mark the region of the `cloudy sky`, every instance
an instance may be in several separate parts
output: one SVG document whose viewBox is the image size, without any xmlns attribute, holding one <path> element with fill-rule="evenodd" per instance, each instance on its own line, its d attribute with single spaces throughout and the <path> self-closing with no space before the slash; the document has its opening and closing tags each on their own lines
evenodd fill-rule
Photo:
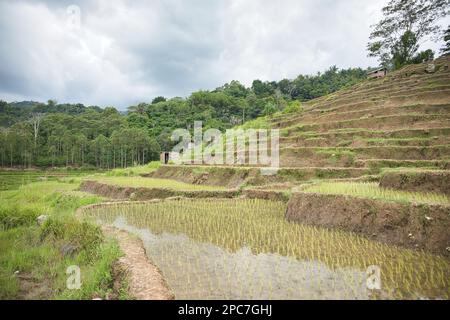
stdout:
<svg viewBox="0 0 450 320">
<path fill-rule="evenodd" d="M 123 110 L 128 106 L 140 102 L 149 102 L 156 96 L 187 96 L 190 92 L 201 89 L 213 89 L 234 79 L 250 86 L 253 79 L 279 80 L 322 71 L 332 65 L 342 68 L 375 66 L 376 60 L 367 58 L 365 49 L 371 25 L 379 21 L 381 8 L 388 0 L 221 0 L 213 0 L 81 1 L 16 1 L 0 0 L 0 99 L 8 101 L 30 100 L 45 101 L 55 99 L 59 102 L 80 102 L 88 105 L 115 106 Z"/>
</svg>

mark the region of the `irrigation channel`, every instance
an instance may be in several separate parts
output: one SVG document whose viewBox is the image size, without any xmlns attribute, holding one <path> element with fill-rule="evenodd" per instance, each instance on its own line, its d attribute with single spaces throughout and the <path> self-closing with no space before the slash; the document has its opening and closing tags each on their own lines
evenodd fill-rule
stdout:
<svg viewBox="0 0 450 320">
<path fill-rule="evenodd" d="M 450 299 L 450 263 L 447 258 L 378 243 L 357 235 L 337 230 L 329 230 L 288 222 L 284 219 L 285 203 L 243 199 L 219 200 L 190 200 L 186 199 L 147 203 L 113 204 L 85 209 L 82 214 L 101 223 L 111 225 L 138 235 L 143 241 L 150 259 L 160 270 L 177 299 L 428 299 Z M 381 272 L 381 290 L 370 290 L 367 286 L 367 267 L 377 265 Z"/>
</svg>

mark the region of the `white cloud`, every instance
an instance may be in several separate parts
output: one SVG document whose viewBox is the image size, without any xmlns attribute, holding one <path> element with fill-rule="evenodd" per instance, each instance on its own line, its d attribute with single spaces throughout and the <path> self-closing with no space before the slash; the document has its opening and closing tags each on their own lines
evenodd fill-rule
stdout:
<svg viewBox="0 0 450 320">
<path fill-rule="evenodd" d="M 387 0 L 376 1 L 368 0 L 323 0 L 317 1 L 295 0 L 272 1 L 266 0 L 241 0 L 219 1 L 201 0 L 183 1 L 179 0 L 127 1 L 86 0 L 75 2 L 81 9 L 81 30 L 68 29 L 66 8 L 73 1 L 18 1 L 2 0 L 0 4 L 0 98 L 8 100 L 31 99 L 42 101 L 53 98 L 61 102 L 79 102 L 89 105 L 114 105 L 122 108 L 141 101 L 149 101 L 157 95 L 184 96 L 197 89 L 212 89 L 234 79 L 249 85 L 253 79 L 278 80 L 322 71 L 331 66 L 350 67 L 376 65 L 376 61 L 368 58 L 365 49 L 371 25 L 380 18 L 380 10 Z"/>
</svg>

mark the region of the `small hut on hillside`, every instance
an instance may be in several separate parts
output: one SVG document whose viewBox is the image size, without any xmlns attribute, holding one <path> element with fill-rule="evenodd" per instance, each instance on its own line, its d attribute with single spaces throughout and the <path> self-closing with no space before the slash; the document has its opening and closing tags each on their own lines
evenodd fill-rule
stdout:
<svg viewBox="0 0 450 320">
<path fill-rule="evenodd" d="M 387 74 L 387 69 L 383 67 L 382 67 L 375 69 L 369 72 L 368 73 L 368 77 L 369 79 L 376 78 L 382 78 L 386 76 Z"/>
<path fill-rule="evenodd" d="M 166 164 L 167 164 L 172 161 L 172 162 L 176 161 L 179 157 L 179 153 L 177 152 L 168 152 L 164 151 L 166 152 L 161 152 L 160 157 L 160 159 L 161 163 Z"/>
</svg>

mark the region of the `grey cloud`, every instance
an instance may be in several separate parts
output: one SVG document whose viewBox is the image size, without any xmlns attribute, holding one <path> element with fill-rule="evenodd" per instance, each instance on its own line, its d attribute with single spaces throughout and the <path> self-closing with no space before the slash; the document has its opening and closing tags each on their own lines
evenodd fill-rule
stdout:
<svg viewBox="0 0 450 320">
<path fill-rule="evenodd" d="M 211 1 L 204 0 L 186 1 L 171 0 L 137 1 L 117 1 L 0 1 L 0 91 L 0 99 L 34 99 L 43 101 L 52 98 L 62 101 L 102 105 L 114 105 L 122 109 L 140 101 L 149 101 L 157 95 L 174 96 L 185 96 L 198 89 L 211 89 L 235 79 L 249 85 L 253 79 L 278 80 L 287 77 L 293 78 L 301 73 L 314 73 L 335 65 L 342 67 L 375 65 L 376 61 L 367 58 L 365 50 L 370 25 L 379 18 L 379 10 L 387 0 L 378 2 L 354 0 L 340 1 L 323 0 L 317 1 L 291 0 L 277 1 L 253 0 Z M 80 6 L 82 27 L 79 31 L 67 30 L 65 9 L 72 4 Z"/>
</svg>

